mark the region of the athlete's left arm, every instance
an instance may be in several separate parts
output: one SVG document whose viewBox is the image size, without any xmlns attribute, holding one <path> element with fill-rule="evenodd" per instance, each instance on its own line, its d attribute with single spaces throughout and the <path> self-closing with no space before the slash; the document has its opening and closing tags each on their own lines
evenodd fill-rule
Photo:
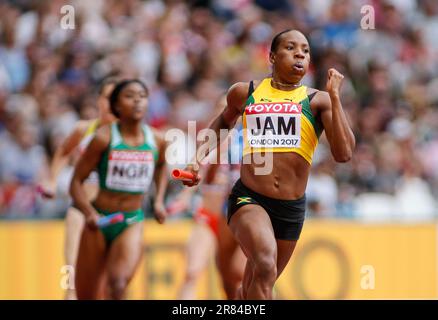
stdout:
<svg viewBox="0 0 438 320">
<path fill-rule="evenodd" d="M 333 157 L 338 162 L 346 162 L 350 160 L 355 146 L 355 138 L 352 130 L 349 124 L 341 103 L 340 96 L 340 89 L 344 76 L 336 70 L 332 68 L 328 70 L 327 91 L 319 91 L 315 96 L 311 103 L 321 115 L 322 123 L 328 139 Z"/>
<path fill-rule="evenodd" d="M 156 185 L 156 189 L 157 191 L 154 203 L 154 215 L 156 219 L 160 224 L 164 222 L 166 218 L 167 214 L 164 204 L 164 199 L 166 190 L 168 183 L 168 175 L 167 164 L 165 159 L 165 155 L 166 149 L 167 144 L 162 134 L 154 129 L 154 134 L 158 149 L 159 154 L 159 158 L 156 165 L 155 170 L 154 177 L 154 181 Z"/>
</svg>

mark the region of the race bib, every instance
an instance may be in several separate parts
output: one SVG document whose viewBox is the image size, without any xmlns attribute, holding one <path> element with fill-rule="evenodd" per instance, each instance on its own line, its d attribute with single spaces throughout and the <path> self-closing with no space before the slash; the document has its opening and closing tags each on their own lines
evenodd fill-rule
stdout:
<svg viewBox="0 0 438 320">
<path fill-rule="evenodd" d="M 154 169 L 154 158 L 152 152 L 148 151 L 144 151 L 112 150 L 109 155 L 108 168 L 107 170 L 106 183 L 107 188 L 131 192 L 146 192 L 150 185 L 153 177 Z"/>
<path fill-rule="evenodd" d="M 301 143 L 301 137 L 300 133 L 301 125 L 301 115 L 302 105 L 290 102 L 282 102 L 280 103 L 262 103 L 252 104 L 246 107 L 245 111 L 246 117 L 246 133 L 248 145 L 253 148 L 299 148 Z"/>
</svg>

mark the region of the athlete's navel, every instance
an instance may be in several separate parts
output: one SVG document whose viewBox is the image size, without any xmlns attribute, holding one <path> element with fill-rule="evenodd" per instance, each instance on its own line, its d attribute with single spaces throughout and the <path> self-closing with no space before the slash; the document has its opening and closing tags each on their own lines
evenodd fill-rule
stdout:
<svg viewBox="0 0 438 320">
<path fill-rule="evenodd" d="M 279 183 L 279 177 L 278 175 L 274 175 L 274 187 L 279 188 L 280 184 Z"/>
</svg>

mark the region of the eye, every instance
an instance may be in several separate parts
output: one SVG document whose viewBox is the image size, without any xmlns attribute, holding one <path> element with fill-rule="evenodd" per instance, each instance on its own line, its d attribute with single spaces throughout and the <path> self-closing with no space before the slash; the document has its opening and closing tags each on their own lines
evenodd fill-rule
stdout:
<svg viewBox="0 0 438 320">
<path fill-rule="evenodd" d="M 293 46 L 287 46 L 286 49 L 289 50 L 293 50 Z"/>
<path fill-rule="evenodd" d="M 304 50 L 305 53 L 309 53 L 311 51 L 308 49 L 304 49 Z"/>
</svg>

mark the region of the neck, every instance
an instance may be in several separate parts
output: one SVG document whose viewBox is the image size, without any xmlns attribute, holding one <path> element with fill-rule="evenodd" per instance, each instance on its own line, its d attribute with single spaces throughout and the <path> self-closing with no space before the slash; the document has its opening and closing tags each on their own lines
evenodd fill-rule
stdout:
<svg viewBox="0 0 438 320">
<path fill-rule="evenodd" d="M 295 80 L 289 81 L 291 80 L 284 80 L 279 77 L 275 75 L 273 75 L 271 80 L 271 84 L 274 88 L 282 90 L 293 90 L 301 86 L 301 79 Z"/>
<path fill-rule="evenodd" d="M 119 121 L 119 125 L 120 131 L 129 135 L 137 135 L 141 133 L 142 133 L 142 122 L 140 121 Z"/>
</svg>

